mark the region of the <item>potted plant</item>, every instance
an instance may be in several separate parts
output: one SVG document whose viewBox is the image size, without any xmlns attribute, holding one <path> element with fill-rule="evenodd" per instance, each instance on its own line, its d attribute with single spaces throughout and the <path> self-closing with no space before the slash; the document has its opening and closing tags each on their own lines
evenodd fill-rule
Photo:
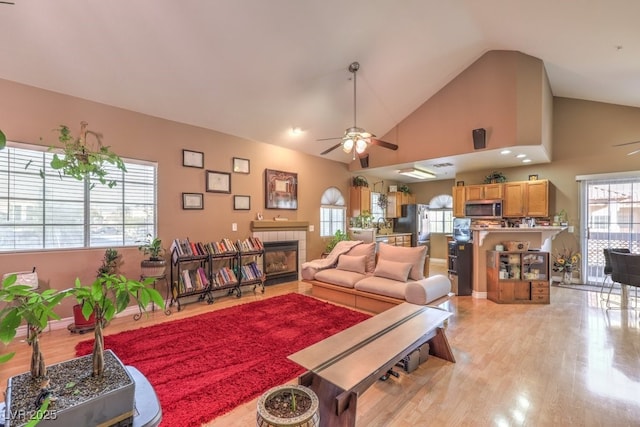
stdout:
<svg viewBox="0 0 640 427">
<path fill-rule="evenodd" d="M 359 175 L 352 178 L 352 186 L 355 187 L 368 187 L 368 182 L 366 178 L 362 176 Z"/>
<path fill-rule="evenodd" d="M 69 127 L 62 125 L 56 130 L 59 134 L 58 139 L 63 146 L 63 155 L 54 154 L 50 166 L 59 172 L 60 176 L 64 175 L 69 176 L 81 181 L 88 177 L 96 179 L 101 183 L 107 185 L 111 188 L 117 185 L 116 180 L 107 178 L 108 172 L 106 166 L 109 164 L 126 173 L 126 168 L 123 160 L 106 146 L 102 144 L 102 134 L 87 129 L 88 123 L 82 120 L 80 132 L 78 137 L 72 137 Z M 90 144 L 86 137 L 91 134 L 94 138 L 94 144 Z M 40 170 L 40 174 L 44 179 L 44 171 Z M 95 184 L 91 183 L 92 189 Z"/>
<path fill-rule="evenodd" d="M 397 189 L 401 192 L 406 195 L 411 194 L 410 188 L 405 184 L 403 184 Z"/>
<path fill-rule="evenodd" d="M 0 150 L 4 149 L 6 145 L 6 135 L 0 129 Z"/>
<path fill-rule="evenodd" d="M 337 230 L 331 239 L 330 239 L 325 248 L 325 253 L 328 253 L 327 254 L 331 252 L 338 242 L 343 241 L 349 240 L 349 239 L 348 235 L 340 230 Z"/>
<path fill-rule="evenodd" d="M 77 300 L 83 302 L 83 315 L 87 318 L 94 312 L 96 319 L 94 332 L 95 342 L 92 355 L 76 358 L 47 367 L 47 377 L 34 377 L 26 373 L 9 378 L 6 399 L 6 411 L 10 414 L 20 414 L 32 412 L 35 404 L 47 398 L 55 399 L 56 420 L 49 422 L 45 419 L 42 424 L 69 425 L 112 425 L 120 420 L 133 417 L 134 405 L 135 381 L 124 365 L 112 351 L 104 351 L 102 326 L 129 305 L 130 300 L 134 299 L 141 310 L 145 310 L 149 303 L 165 304 L 159 292 L 149 286 L 149 281 L 140 282 L 128 279 L 121 275 L 103 274 L 90 285 L 83 285 L 76 279 L 75 287 L 55 294 L 57 300 L 69 295 L 74 295 Z M 8 426 L 13 425 L 13 420 L 9 420 Z"/>
<path fill-rule="evenodd" d="M 262 427 L 271 426 L 275 427 L 286 426 L 307 426 L 311 427 L 320 425 L 319 404 L 317 396 L 311 389 L 301 385 L 280 385 L 270 389 L 259 398 L 257 404 L 257 425 Z"/>
<path fill-rule="evenodd" d="M 485 184 L 492 183 L 499 183 L 506 182 L 507 180 L 506 176 L 501 172 L 495 171 L 494 171 L 485 177 L 484 182 Z"/>
<path fill-rule="evenodd" d="M 137 247 L 144 255 L 148 255 L 149 258 L 141 262 L 142 277 L 151 277 L 158 278 L 164 276 L 166 268 L 166 261 L 163 257 L 165 252 L 162 246 L 162 241 L 158 237 L 154 237 L 149 233 L 142 244 Z"/>
</svg>

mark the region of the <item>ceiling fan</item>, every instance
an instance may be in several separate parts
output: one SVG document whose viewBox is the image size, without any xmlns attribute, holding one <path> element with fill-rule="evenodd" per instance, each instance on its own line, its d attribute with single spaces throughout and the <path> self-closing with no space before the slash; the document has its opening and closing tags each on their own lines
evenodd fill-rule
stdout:
<svg viewBox="0 0 640 427">
<path fill-rule="evenodd" d="M 359 62 L 354 62 L 349 65 L 348 70 L 353 74 L 354 100 L 354 123 L 353 127 L 347 128 L 344 135 L 338 138 L 330 138 L 318 139 L 318 141 L 341 139 L 341 142 L 329 148 L 320 154 L 325 155 L 341 146 L 345 153 L 352 153 L 354 161 L 357 156 L 362 159 L 366 159 L 368 165 L 368 154 L 364 153 L 369 144 L 393 150 L 398 150 L 398 145 L 377 139 L 374 135 L 366 131 L 362 128 L 357 127 L 356 120 L 356 74 L 360 67 Z"/>
<path fill-rule="evenodd" d="M 629 142 L 617 144 L 612 145 L 615 147 L 631 145 L 640 143 L 640 141 L 631 141 L 633 142 Z M 636 149 L 626 154 L 629 155 L 633 155 L 640 152 L 640 149 Z"/>
</svg>

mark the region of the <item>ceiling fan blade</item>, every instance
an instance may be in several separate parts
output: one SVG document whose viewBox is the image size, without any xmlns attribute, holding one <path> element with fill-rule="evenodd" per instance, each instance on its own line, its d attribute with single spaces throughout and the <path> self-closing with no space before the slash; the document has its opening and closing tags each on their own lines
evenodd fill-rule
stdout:
<svg viewBox="0 0 640 427">
<path fill-rule="evenodd" d="M 358 153 L 359 161 L 360 159 L 360 164 L 362 168 L 368 168 L 369 166 L 369 153 L 364 152 L 362 153 Z"/>
<path fill-rule="evenodd" d="M 327 154 L 332 151 L 334 150 L 342 145 L 342 143 L 339 143 L 335 145 L 326 150 L 319 154 L 323 155 Z"/>
<path fill-rule="evenodd" d="M 318 139 L 315 141 L 322 141 L 333 140 L 342 139 L 342 137 L 334 137 L 330 138 L 326 138 Z"/>
<path fill-rule="evenodd" d="M 373 138 L 370 138 L 370 143 L 373 145 L 381 146 L 382 147 L 393 150 L 397 150 L 398 149 L 398 145 L 381 140 Z"/>
<path fill-rule="evenodd" d="M 617 144 L 611 145 L 614 147 L 630 145 L 636 144 L 640 143 L 640 141 L 631 141 L 633 142 L 629 142 Z"/>
</svg>

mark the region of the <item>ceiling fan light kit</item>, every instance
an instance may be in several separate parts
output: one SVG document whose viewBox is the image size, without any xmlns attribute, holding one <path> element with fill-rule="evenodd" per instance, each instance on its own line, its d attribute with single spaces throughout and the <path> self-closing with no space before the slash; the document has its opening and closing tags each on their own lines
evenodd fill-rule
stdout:
<svg viewBox="0 0 640 427">
<path fill-rule="evenodd" d="M 431 179 L 436 178 L 436 175 L 430 172 L 415 168 L 404 168 L 406 169 L 401 169 L 397 171 L 400 174 L 414 178 L 421 179 Z"/>
<path fill-rule="evenodd" d="M 341 139 L 341 142 L 320 153 L 323 155 L 328 153 L 339 147 L 347 154 L 352 153 L 352 160 L 355 160 L 357 155 L 361 159 L 369 144 L 376 145 L 393 150 L 397 150 L 398 146 L 388 142 L 376 139 L 374 135 L 356 126 L 356 96 L 357 92 L 356 79 L 356 73 L 360 67 L 359 62 L 354 62 L 349 65 L 348 70 L 353 74 L 354 96 L 354 126 L 346 129 L 344 136 L 341 138 L 334 138 L 320 139 L 320 141 L 331 139 Z"/>
</svg>

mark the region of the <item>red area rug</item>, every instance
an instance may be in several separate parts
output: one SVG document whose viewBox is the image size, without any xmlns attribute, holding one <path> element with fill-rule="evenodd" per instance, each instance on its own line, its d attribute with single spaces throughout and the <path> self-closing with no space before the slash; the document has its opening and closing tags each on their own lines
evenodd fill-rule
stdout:
<svg viewBox="0 0 640 427">
<path fill-rule="evenodd" d="M 105 336 L 105 348 L 112 349 L 125 364 L 134 366 L 146 376 L 153 386 L 160 400 L 163 414 L 162 426 L 199 426 L 260 395 L 273 386 L 285 383 L 304 372 L 303 368 L 287 359 L 289 355 L 366 319 L 368 315 L 320 301 L 300 294 L 288 294 L 140 329 Z M 78 356 L 92 352 L 93 339 L 76 344 L 76 352 Z"/>
</svg>

